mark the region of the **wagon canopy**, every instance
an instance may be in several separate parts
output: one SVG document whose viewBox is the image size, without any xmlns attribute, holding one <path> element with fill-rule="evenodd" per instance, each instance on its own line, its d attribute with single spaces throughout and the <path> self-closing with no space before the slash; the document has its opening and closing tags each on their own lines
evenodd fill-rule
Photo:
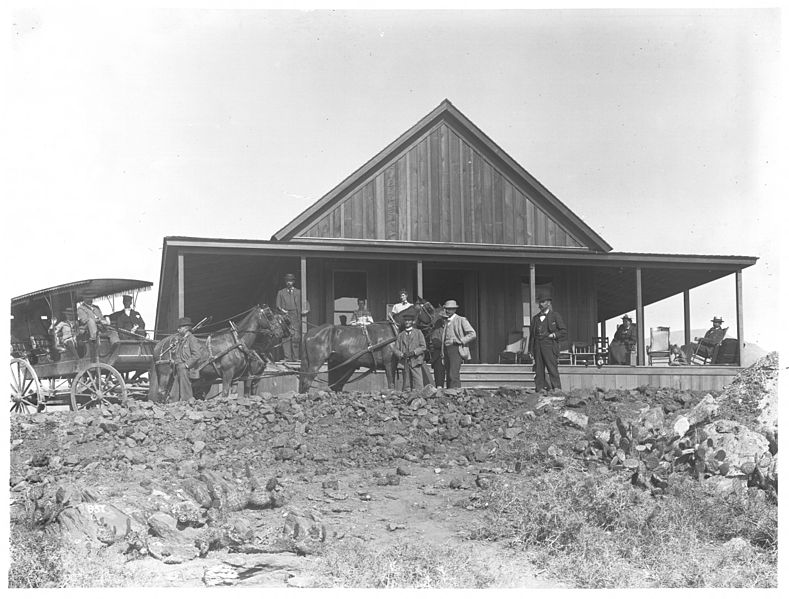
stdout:
<svg viewBox="0 0 789 599">
<path fill-rule="evenodd" d="M 96 299 L 107 298 L 130 292 L 147 290 L 153 287 L 153 282 L 131 279 L 101 278 L 99 279 L 91 279 L 67 283 L 14 297 L 11 301 L 12 311 L 15 306 L 26 304 L 41 299 L 48 299 L 63 295 L 72 295 L 77 298 L 88 295 Z"/>
</svg>

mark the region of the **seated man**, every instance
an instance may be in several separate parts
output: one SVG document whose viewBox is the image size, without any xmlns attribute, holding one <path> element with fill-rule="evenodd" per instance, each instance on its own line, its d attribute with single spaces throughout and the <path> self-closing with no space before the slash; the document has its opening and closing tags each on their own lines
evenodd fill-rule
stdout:
<svg viewBox="0 0 789 599">
<path fill-rule="evenodd" d="M 719 317 L 715 316 L 712 320 L 713 325 L 705 334 L 703 338 L 698 337 L 694 338 L 695 343 L 691 343 L 691 355 L 695 354 L 707 358 L 712 358 L 713 349 L 721 343 L 726 335 L 728 329 L 722 328 L 723 319 Z"/>
<path fill-rule="evenodd" d="M 119 343 L 119 337 L 117 331 L 109 327 L 109 322 L 107 318 L 103 316 L 100 308 L 93 304 L 93 296 L 85 296 L 82 301 L 77 307 L 77 319 L 80 325 L 80 332 L 87 331 L 92 345 L 98 352 L 98 345 L 99 333 L 108 337 L 113 348 Z"/>
<path fill-rule="evenodd" d="M 359 299 L 357 302 L 359 307 L 353 312 L 350 323 L 351 325 L 364 326 L 373 324 L 373 318 L 367 308 L 365 299 Z"/>
<path fill-rule="evenodd" d="M 110 315 L 110 322 L 117 328 L 121 338 L 126 339 L 134 339 L 142 337 L 146 337 L 145 324 L 139 312 L 132 308 L 132 296 L 124 295 L 122 297 L 124 308 Z"/>
</svg>

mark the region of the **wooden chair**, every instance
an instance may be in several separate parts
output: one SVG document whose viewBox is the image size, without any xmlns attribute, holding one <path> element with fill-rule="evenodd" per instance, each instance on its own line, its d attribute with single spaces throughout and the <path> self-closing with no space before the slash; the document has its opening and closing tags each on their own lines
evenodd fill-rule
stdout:
<svg viewBox="0 0 789 599">
<path fill-rule="evenodd" d="M 498 364 L 514 364 L 525 363 L 527 356 L 527 340 L 521 331 L 511 331 L 507 337 L 507 342 L 504 350 L 498 354 Z"/>
<path fill-rule="evenodd" d="M 576 341 L 571 344 L 572 365 L 593 365 L 595 362 L 595 344 L 581 341 Z"/>
<path fill-rule="evenodd" d="M 704 365 L 716 363 L 717 354 L 724 339 L 728 331 L 728 327 L 719 329 L 699 340 L 690 361 L 693 365 Z"/>
<path fill-rule="evenodd" d="M 671 357 L 670 342 L 670 327 L 655 327 L 650 329 L 650 344 L 647 348 L 647 352 L 649 361 L 649 365 L 653 365 L 654 363 L 659 361 L 669 365 Z"/>
</svg>

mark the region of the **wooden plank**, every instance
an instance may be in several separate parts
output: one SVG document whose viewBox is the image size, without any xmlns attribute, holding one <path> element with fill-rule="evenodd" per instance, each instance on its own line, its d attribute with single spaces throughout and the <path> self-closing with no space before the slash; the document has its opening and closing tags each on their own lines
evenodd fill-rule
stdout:
<svg viewBox="0 0 789 599">
<path fill-rule="evenodd" d="M 492 180 L 492 209 L 494 221 L 493 234 L 493 242 L 499 244 L 506 243 L 504 236 L 504 198 L 503 177 L 498 170 L 491 168 Z"/>
<path fill-rule="evenodd" d="M 525 198 L 517 188 L 512 185 L 512 195 L 514 218 L 514 229 L 513 236 L 515 244 L 522 245 L 526 243 L 526 229 L 525 225 L 526 213 L 526 209 Z"/>
<path fill-rule="evenodd" d="M 450 241 L 451 237 L 451 220 L 452 214 L 450 202 L 450 177 L 449 134 L 446 125 L 442 124 L 440 128 L 439 135 L 440 142 L 439 155 L 440 191 L 439 235 L 442 242 Z"/>
<path fill-rule="evenodd" d="M 439 129 L 435 128 L 428 136 L 428 192 L 429 218 L 428 223 L 429 227 L 428 238 L 432 241 L 440 241 L 441 201 L 440 153 L 440 144 Z"/>
<path fill-rule="evenodd" d="M 410 180 L 408 168 L 408 154 L 399 159 L 396 164 L 397 165 L 395 181 L 398 211 L 396 232 L 397 230 L 398 239 L 407 241 L 410 237 L 410 218 L 409 185 Z"/>
<path fill-rule="evenodd" d="M 375 229 L 376 225 L 376 216 L 375 212 L 376 204 L 375 198 L 377 191 L 377 186 L 376 181 L 380 178 L 376 176 L 376 180 L 370 182 L 364 187 L 363 201 L 363 205 L 365 213 L 365 223 L 363 233 L 364 238 L 369 239 L 376 239 Z"/>
<path fill-rule="evenodd" d="M 461 242 L 472 242 L 474 239 L 473 200 L 473 194 L 472 175 L 473 171 L 472 158 L 470 147 L 461 139 L 461 203 L 462 227 L 463 234 Z"/>
<path fill-rule="evenodd" d="M 534 210 L 535 214 L 535 224 L 534 228 L 535 234 L 535 245 L 546 245 L 546 235 L 545 216 L 542 210 L 535 206 Z"/>
<path fill-rule="evenodd" d="M 429 189 L 428 181 L 429 169 L 428 141 L 424 140 L 418 144 L 418 167 L 419 171 L 418 186 L 418 214 L 417 218 L 418 232 L 415 238 L 422 241 L 430 241 L 430 234 Z"/>
<path fill-rule="evenodd" d="M 396 168 L 391 166 L 384 171 L 383 176 L 384 187 L 383 196 L 384 213 L 382 217 L 384 221 L 385 239 L 391 240 L 395 240 L 399 238 L 399 224 L 402 217 L 399 211 L 400 209 L 397 193 L 396 176 Z"/>
<path fill-rule="evenodd" d="M 352 216 L 350 221 L 351 227 L 351 237 L 358 239 L 362 237 L 363 221 L 363 213 L 362 190 L 357 190 L 353 195 L 351 199 Z"/>
<path fill-rule="evenodd" d="M 567 246 L 567 238 L 565 230 L 562 227 L 558 226 L 556 228 L 556 232 L 555 245 L 563 247 Z"/>
<path fill-rule="evenodd" d="M 418 209 L 419 201 L 419 155 L 418 148 L 414 148 L 408 153 L 409 193 L 408 203 L 409 219 L 409 234 L 407 239 L 412 240 L 418 239 L 418 231 L 419 213 Z"/>
<path fill-rule="evenodd" d="M 503 183 L 503 208 L 504 230 L 503 236 L 501 242 L 507 244 L 516 244 L 516 239 L 515 231 L 516 227 L 516 213 L 514 209 L 514 194 L 512 184 L 504 178 Z"/>
<path fill-rule="evenodd" d="M 386 239 L 385 234 L 385 171 L 380 173 L 375 177 L 374 220 L 374 239 Z M 391 164 L 387 170 L 394 168 Z"/>
<path fill-rule="evenodd" d="M 547 233 L 546 237 L 547 245 L 554 246 L 556 245 L 556 225 L 555 221 L 551 218 L 546 216 L 546 225 Z"/>
<path fill-rule="evenodd" d="M 456 134 L 450 129 L 448 129 L 449 153 L 449 182 L 450 214 L 446 217 L 450 223 L 450 241 L 457 242 L 462 241 L 463 232 L 462 215 L 462 199 L 461 192 L 462 188 L 461 173 L 460 140 Z"/>
<path fill-rule="evenodd" d="M 536 245 L 536 218 L 534 205 L 530 198 L 525 197 L 526 209 L 525 225 L 526 227 L 526 239 L 525 241 L 526 245 Z"/>
<path fill-rule="evenodd" d="M 482 159 L 477 152 L 472 150 L 471 154 L 472 164 L 472 199 L 471 197 L 473 216 L 472 228 L 473 236 L 472 241 L 476 243 L 482 242 L 483 238 L 483 229 L 484 223 L 483 219 L 482 176 Z"/>
<path fill-rule="evenodd" d="M 495 243 L 494 228 L 494 224 L 493 187 L 493 170 L 491 166 L 484 158 L 481 165 L 482 171 L 482 186 L 483 232 L 482 241 L 485 243 Z"/>
</svg>

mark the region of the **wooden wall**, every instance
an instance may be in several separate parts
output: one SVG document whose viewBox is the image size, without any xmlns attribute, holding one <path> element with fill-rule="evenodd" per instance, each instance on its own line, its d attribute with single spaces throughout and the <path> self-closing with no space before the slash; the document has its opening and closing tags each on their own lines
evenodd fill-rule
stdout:
<svg viewBox="0 0 789 599">
<path fill-rule="evenodd" d="M 429 241 L 565 247 L 584 247 L 575 237 L 535 203 L 527 190 L 521 189 L 448 125 L 442 121 L 402 154 L 348 194 L 342 202 L 303 233 L 304 237 L 359 239 Z"/>
</svg>

